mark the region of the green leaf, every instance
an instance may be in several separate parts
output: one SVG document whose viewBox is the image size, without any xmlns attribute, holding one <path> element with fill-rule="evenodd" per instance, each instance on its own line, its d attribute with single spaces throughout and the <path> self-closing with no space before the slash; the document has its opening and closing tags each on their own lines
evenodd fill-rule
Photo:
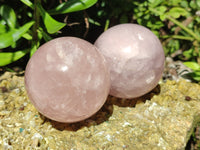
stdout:
<svg viewBox="0 0 200 150">
<path fill-rule="evenodd" d="M 49 41 L 52 40 L 52 37 L 51 37 L 45 32 L 41 29 L 39 31 L 42 35 L 42 36 L 47 43 Z"/>
<path fill-rule="evenodd" d="M 170 11 L 166 14 L 174 18 L 179 18 L 181 16 L 187 16 L 188 14 L 187 10 L 183 8 L 179 7 L 174 7 L 171 9 L 170 10 Z"/>
<path fill-rule="evenodd" d="M 161 22 L 162 20 L 163 22 L 166 18 L 166 15 L 164 14 L 162 15 L 160 15 Z"/>
<path fill-rule="evenodd" d="M 184 0 L 170 0 L 169 2 L 172 6 L 179 5 L 180 2 Z"/>
<path fill-rule="evenodd" d="M 65 26 L 67 25 L 64 23 L 59 22 L 54 19 L 45 11 L 41 5 L 41 4 L 38 3 L 37 6 L 43 19 L 45 27 L 46 27 L 48 33 L 52 34 L 55 33 L 61 29 Z"/>
<path fill-rule="evenodd" d="M 98 0 L 70 0 L 66 2 L 64 2 L 62 3 L 55 8 L 48 11 L 49 13 L 54 15 L 57 14 L 62 14 L 74 12 L 86 9 L 94 5 Z"/>
<path fill-rule="evenodd" d="M 194 80 L 199 81 L 200 81 L 200 71 L 194 71 L 196 72 L 188 73 L 189 77 L 190 75 Z"/>
<path fill-rule="evenodd" d="M 165 13 L 167 9 L 167 7 L 165 6 L 158 6 L 160 7 L 152 8 L 154 7 L 149 7 L 149 9 L 151 12 L 152 13 L 156 16 L 159 16 L 162 22 L 163 21 L 166 19 L 166 13 Z"/>
<path fill-rule="evenodd" d="M 104 30 L 105 31 L 109 28 L 110 22 L 110 20 L 108 18 L 105 23 Z"/>
<path fill-rule="evenodd" d="M 198 8 L 200 8 L 200 0 L 198 0 L 196 1 Z"/>
<path fill-rule="evenodd" d="M 164 0 L 147 0 L 150 2 L 151 6 L 151 7 L 155 7 L 162 3 Z"/>
<path fill-rule="evenodd" d="M 2 5 L 0 8 L 0 14 L 2 17 L 6 22 L 10 28 L 15 28 L 16 24 L 16 16 L 14 10 L 10 7 L 6 5 Z"/>
<path fill-rule="evenodd" d="M 157 12 L 159 12 L 159 15 L 163 15 L 167 9 L 167 7 L 165 6 L 160 6 L 153 9 L 156 9 Z"/>
<path fill-rule="evenodd" d="M 4 66 L 9 64 L 15 61 L 16 61 L 24 56 L 29 50 L 27 49 L 23 50 L 21 50 L 14 52 L 0 52 L 0 66 Z"/>
<path fill-rule="evenodd" d="M 190 59 L 192 56 L 194 50 L 191 48 L 191 49 L 184 51 L 183 52 L 184 57 L 186 57 L 186 59 Z"/>
<path fill-rule="evenodd" d="M 194 9 L 198 8 L 197 7 L 196 3 L 194 2 L 196 1 L 190 1 L 190 7 Z"/>
<path fill-rule="evenodd" d="M 20 0 L 20 1 L 29 7 L 33 9 L 34 9 L 34 7 L 33 3 L 29 0 Z"/>
<path fill-rule="evenodd" d="M 96 21 L 91 18 L 88 18 L 88 21 L 92 24 L 99 26 L 101 26 L 101 24 L 100 23 Z"/>
<path fill-rule="evenodd" d="M 193 79 L 197 81 L 200 81 L 200 76 L 194 76 Z"/>
<path fill-rule="evenodd" d="M 11 45 L 15 42 L 22 37 L 22 35 L 28 31 L 30 27 L 34 24 L 34 21 L 31 21 L 27 23 L 18 29 L 14 29 L 6 33 L 0 35 L 0 48 L 5 48 Z"/>
<path fill-rule="evenodd" d="M 2 34 L 6 32 L 6 26 L 0 23 L 0 34 Z"/>
<path fill-rule="evenodd" d="M 31 48 L 30 53 L 30 57 L 35 53 L 38 47 L 37 44 L 34 44 Z"/>
<path fill-rule="evenodd" d="M 195 75 L 200 77 L 200 71 L 195 71 L 194 73 Z"/>
<path fill-rule="evenodd" d="M 188 1 L 182 1 L 180 2 L 180 6 L 181 6 L 187 9 L 189 6 Z"/>
<path fill-rule="evenodd" d="M 22 35 L 22 37 L 28 40 L 32 40 L 33 38 L 30 34 L 26 33 Z"/>
<path fill-rule="evenodd" d="M 183 64 L 188 67 L 195 71 L 200 70 L 200 65 L 198 63 L 194 62 L 184 62 Z"/>
<path fill-rule="evenodd" d="M 150 21 L 148 21 L 147 24 L 148 27 L 154 30 L 160 29 L 160 28 L 164 26 L 163 22 L 159 21 L 153 23 Z"/>
</svg>

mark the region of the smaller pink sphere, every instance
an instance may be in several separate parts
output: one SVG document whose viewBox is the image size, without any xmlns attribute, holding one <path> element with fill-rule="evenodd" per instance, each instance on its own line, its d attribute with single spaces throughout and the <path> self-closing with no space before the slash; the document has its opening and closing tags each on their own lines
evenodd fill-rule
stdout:
<svg viewBox="0 0 200 150">
<path fill-rule="evenodd" d="M 111 75 L 111 87 L 110 94 L 117 97 L 124 98 L 133 98 L 141 96 L 145 94 L 154 88 L 158 83 L 162 75 L 164 68 L 165 55 L 161 44 L 158 38 L 148 29 L 142 26 L 135 24 L 123 24 L 112 27 L 100 35 L 100 37 L 96 40 L 95 45 L 97 48 L 105 57 L 109 66 Z"/>
<path fill-rule="evenodd" d="M 91 116 L 97 112 L 102 106 L 105 102 L 107 98 L 110 88 L 110 74 L 105 61 L 104 57 L 97 51 L 95 46 L 84 40 L 78 38 L 70 37 L 62 37 L 50 41 L 40 47 L 31 58 L 28 63 L 25 72 L 25 85 L 29 98 L 34 105 L 40 113 L 49 118 L 56 121 L 69 123 L 74 122 L 81 121 Z"/>
</svg>

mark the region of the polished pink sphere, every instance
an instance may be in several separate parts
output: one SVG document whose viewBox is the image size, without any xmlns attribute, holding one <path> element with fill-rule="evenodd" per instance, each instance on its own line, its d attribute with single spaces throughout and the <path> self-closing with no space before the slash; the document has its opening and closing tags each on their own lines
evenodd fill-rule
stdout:
<svg viewBox="0 0 200 150">
<path fill-rule="evenodd" d="M 124 98 L 133 98 L 141 96 L 152 90 L 158 83 L 162 75 L 164 68 L 164 64 L 165 58 L 163 49 L 161 44 L 158 38 L 148 29 L 142 26 L 135 24 L 123 24 L 112 27 L 100 35 L 100 37 L 96 40 L 95 45 L 100 52 L 104 55 L 107 61 L 110 70 L 111 76 L 111 87 L 110 94 L 117 97 Z"/>
<path fill-rule="evenodd" d="M 84 40 L 78 38 L 72 37 L 62 37 L 50 41 L 40 47 L 31 58 L 28 63 L 25 72 L 25 85 L 29 98 L 38 111 L 45 116 L 51 119 L 56 121 L 69 123 L 74 122 L 81 121 L 91 116 L 97 112 L 102 106 L 105 102 L 107 98 L 110 88 L 110 74 L 108 69 L 104 58 L 97 50 L 95 46 Z"/>
</svg>

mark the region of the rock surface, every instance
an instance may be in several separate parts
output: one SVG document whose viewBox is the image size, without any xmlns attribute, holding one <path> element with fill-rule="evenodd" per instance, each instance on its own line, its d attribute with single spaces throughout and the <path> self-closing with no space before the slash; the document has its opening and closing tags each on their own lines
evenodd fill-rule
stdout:
<svg viewBox="0 0 200 150">
<path fill-rule="evenodd" d="M 81 122 L 69 124 L 59 123 L 48 119 L 38 113 L 38 112 L 30 102 L 27 97 L 24 86 L 24 80 L 23 76 L 19 77 L 12 73 L 7 72 L 0 77 L 0 149 L 58 149 L 63 150 L 67 149 L 80 150 L 85 149 L 114 150 L 112 149 L 121 150 L 125 149 L 130 150 L 152 149 L 157 150 L 175 150 L 173 149 L 183 150 L 193 130 L 198 122 L 200 122 L 200 85 L 181 80 L 179 82 L 173 81 L 167 81 L 166 83 L 162 83 L 149 93 L 141 98 L 133 99 L 117 99 L 113 97 L 109 97 L 106 103 L 100 111 L 90 118 Z"/>
</svg>

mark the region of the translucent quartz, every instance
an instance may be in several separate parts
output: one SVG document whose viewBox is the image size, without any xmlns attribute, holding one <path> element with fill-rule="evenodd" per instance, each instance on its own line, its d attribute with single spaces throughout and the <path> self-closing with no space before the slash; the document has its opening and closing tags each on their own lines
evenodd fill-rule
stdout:
<svg viewBox="0 0 200 150">
<path fill-rule="evenodd" d="M 123 24 L 112 27 L 106 31 L 96 40 L 95 45 L 97 48 L 105 57 L 109 66 L 111 75 L 111 89 L 110 94 L 117 97 L 126 98 L 133 98 L 141 96 L 145 94 L 151 90 L 156 86 L 162 75 L 164 67 L 164 63 L 165 59 L 164 52 L 161 44 L 158 38 L 148 29 L 142 26 L 134 24 Z"/>
<path fill-rule="evenodd" d="M 31 58 L 28 63 L 25 72 L 25 85 L 29 98 L 34 105 L 40 113 L 49 118 L 56 121 L 69 123 L 83 120 L 91 116 L 97 112 L 102 106 L 105 102 L 109 92 L 110 88 L 110 74 L 106 65 L 106 62 L 103 56 L 97 51 L 95 46 L 84 40 L 78 38 L 70 37 L 62 37 L 50 41 L 40 47 Z"/>
</svg>

